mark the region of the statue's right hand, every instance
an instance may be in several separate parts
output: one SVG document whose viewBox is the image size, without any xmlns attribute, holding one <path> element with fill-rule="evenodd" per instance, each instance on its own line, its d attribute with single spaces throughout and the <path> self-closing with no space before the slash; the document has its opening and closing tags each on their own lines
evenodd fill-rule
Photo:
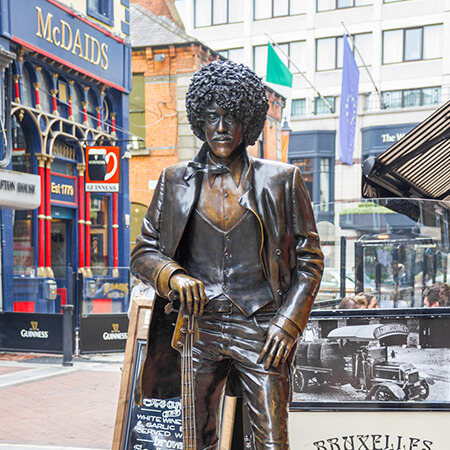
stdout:
<svg viewBox="0 0 450 450">
<path fill-rule="evenodd" d="M 179 293 L 181 308 L 187 308 L 188 311 L 195 316 L 203 314 L 203 312 L 206 302 L 206 298 L 204 290 L 204 284 L 199 280 L 182 273 L 176 273 L 170 277 L 169 287 Z"/>
</svg>

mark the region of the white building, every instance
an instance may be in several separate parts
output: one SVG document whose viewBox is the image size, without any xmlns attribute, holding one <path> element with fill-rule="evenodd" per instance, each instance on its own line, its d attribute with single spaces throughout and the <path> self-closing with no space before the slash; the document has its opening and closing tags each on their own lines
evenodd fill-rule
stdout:
<svg viewBox="0 0 450 450">
<path fill-rule="evenodd" d="M 450 38 L 450 2 L 442 0 L 174 0 L 188 32 L 231 59 L 252 66 L 260 76 L 265 76 L 268 35 L 292 58 L 288 65 L 294 74 L 292 89 L 273 86 L 276 90 L 291 99 L 286 112 L 291 131 L 288 160 L 300 165 L 314 204 L 361 198 L 361 162 L 371 155 L 377 155 L 390 146 L 450 97 L 450 54 L 444 52 L 444 43 Z M 360 56 L 355 52 L 360 71 L 358 112 L 353 166 L 345 165 L 338 160 L 338 137 L 342 66 L 342 37 L 345 30 L 344 25 L 352 35 L 368 69 L 364 69 Z M 322 219 L 333 218 L 333 213 L 324 206 Z M 327 99 L 333 109 L 329 109 L 317 92 Z"/>
</svg>

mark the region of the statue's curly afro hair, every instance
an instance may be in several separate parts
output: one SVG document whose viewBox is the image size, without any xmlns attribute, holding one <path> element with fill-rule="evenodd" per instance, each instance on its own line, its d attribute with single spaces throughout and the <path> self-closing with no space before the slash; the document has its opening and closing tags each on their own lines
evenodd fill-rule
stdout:
<svg viewBox="0 0 450 450">
<path fill-rule="evenodd" d="M 251 145 L 255 143 L 264 126 L 267 111 L 269 106 L 265 87 L 260 77 L 246 66 L 229 60 L 225 61 L 217 60 L 206 65 L 193 76 L 186 97 L 186 104 L 187 116 L 194 134 L 202 141 L 206 140 L 204 129 L 204 119 L 205 109 L 214 101 L 222 108 L 227 110 L 243 124 L 245 145 Z"/>
</svg>

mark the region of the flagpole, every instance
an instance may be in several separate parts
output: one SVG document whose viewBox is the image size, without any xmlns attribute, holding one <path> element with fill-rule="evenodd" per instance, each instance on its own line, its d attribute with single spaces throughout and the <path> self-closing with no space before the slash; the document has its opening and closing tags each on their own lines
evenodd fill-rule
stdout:
<svg viewBox="0 0 450 450">
<path fill-rule="evenodd" d="M 348 30 L 344 22 L 342 20 L 341 23 L 343 25 L 346 35 L 350 36 L 353 42 L 353 48 L 357 51 L 358 55 L 361 60 L 366 71 L 379 97 L 380 101 L 381 108 L 382 110 L 384 106 L 384 102 L 381 93 L 376 85 L 368 68 L 359 50 L 356 45 L 354 37 Z"/>
<path fill-rule="evenodd" d="M 289 55 L 287 55 L 275 40 L 266 32 L 265 34 L 269 39 L 289 61 L 303 78 L 304 78 L 309 85 L 314 91 L 322 100 L 327 106 L 329 108 L 330 112 L 334 112 L 334 108 L 331 107 L 330 103 L 326 100 L 309 80 L 306 76 L 298 67 Z"/>
</svg>

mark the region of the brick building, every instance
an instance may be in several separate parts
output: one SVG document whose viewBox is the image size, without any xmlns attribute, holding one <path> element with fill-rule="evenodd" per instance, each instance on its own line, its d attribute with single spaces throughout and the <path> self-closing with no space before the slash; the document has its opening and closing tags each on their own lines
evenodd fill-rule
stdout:
<svg viewBox="0 0 450 450">
<path fill-rule="evenodd" d="M 141 139 L 135 141 L 130 162 L 130 196 L 132 216 L 131 242 L 139 231 L 143 215 L 150 201 L 153 190 L 162 169 L 177 162 L 191 159 L 201 146 L 201 142 L 193 135 L 186 117 L 184 99 L 191 78 L 196 71 L 209 62 L 223 57 L 189 35 L 176 24 L 179 16 L 173 17 L 167 7 L 170 1 L 149 2 L 145 0 L 141 0 L 138 4 L 133 2 L 130 6 L 133 87 L 130 97 L 130 131 Z M 281 120 L 285 99 L 274 91 L 268 88 L 270 107 L 265 128 L 258 142 L 250 150 L 251 155 L 274 159 L 280 159 Z M 158 16 L 143 6 L 148 6 L 162 15 Z"/>
</svg>

